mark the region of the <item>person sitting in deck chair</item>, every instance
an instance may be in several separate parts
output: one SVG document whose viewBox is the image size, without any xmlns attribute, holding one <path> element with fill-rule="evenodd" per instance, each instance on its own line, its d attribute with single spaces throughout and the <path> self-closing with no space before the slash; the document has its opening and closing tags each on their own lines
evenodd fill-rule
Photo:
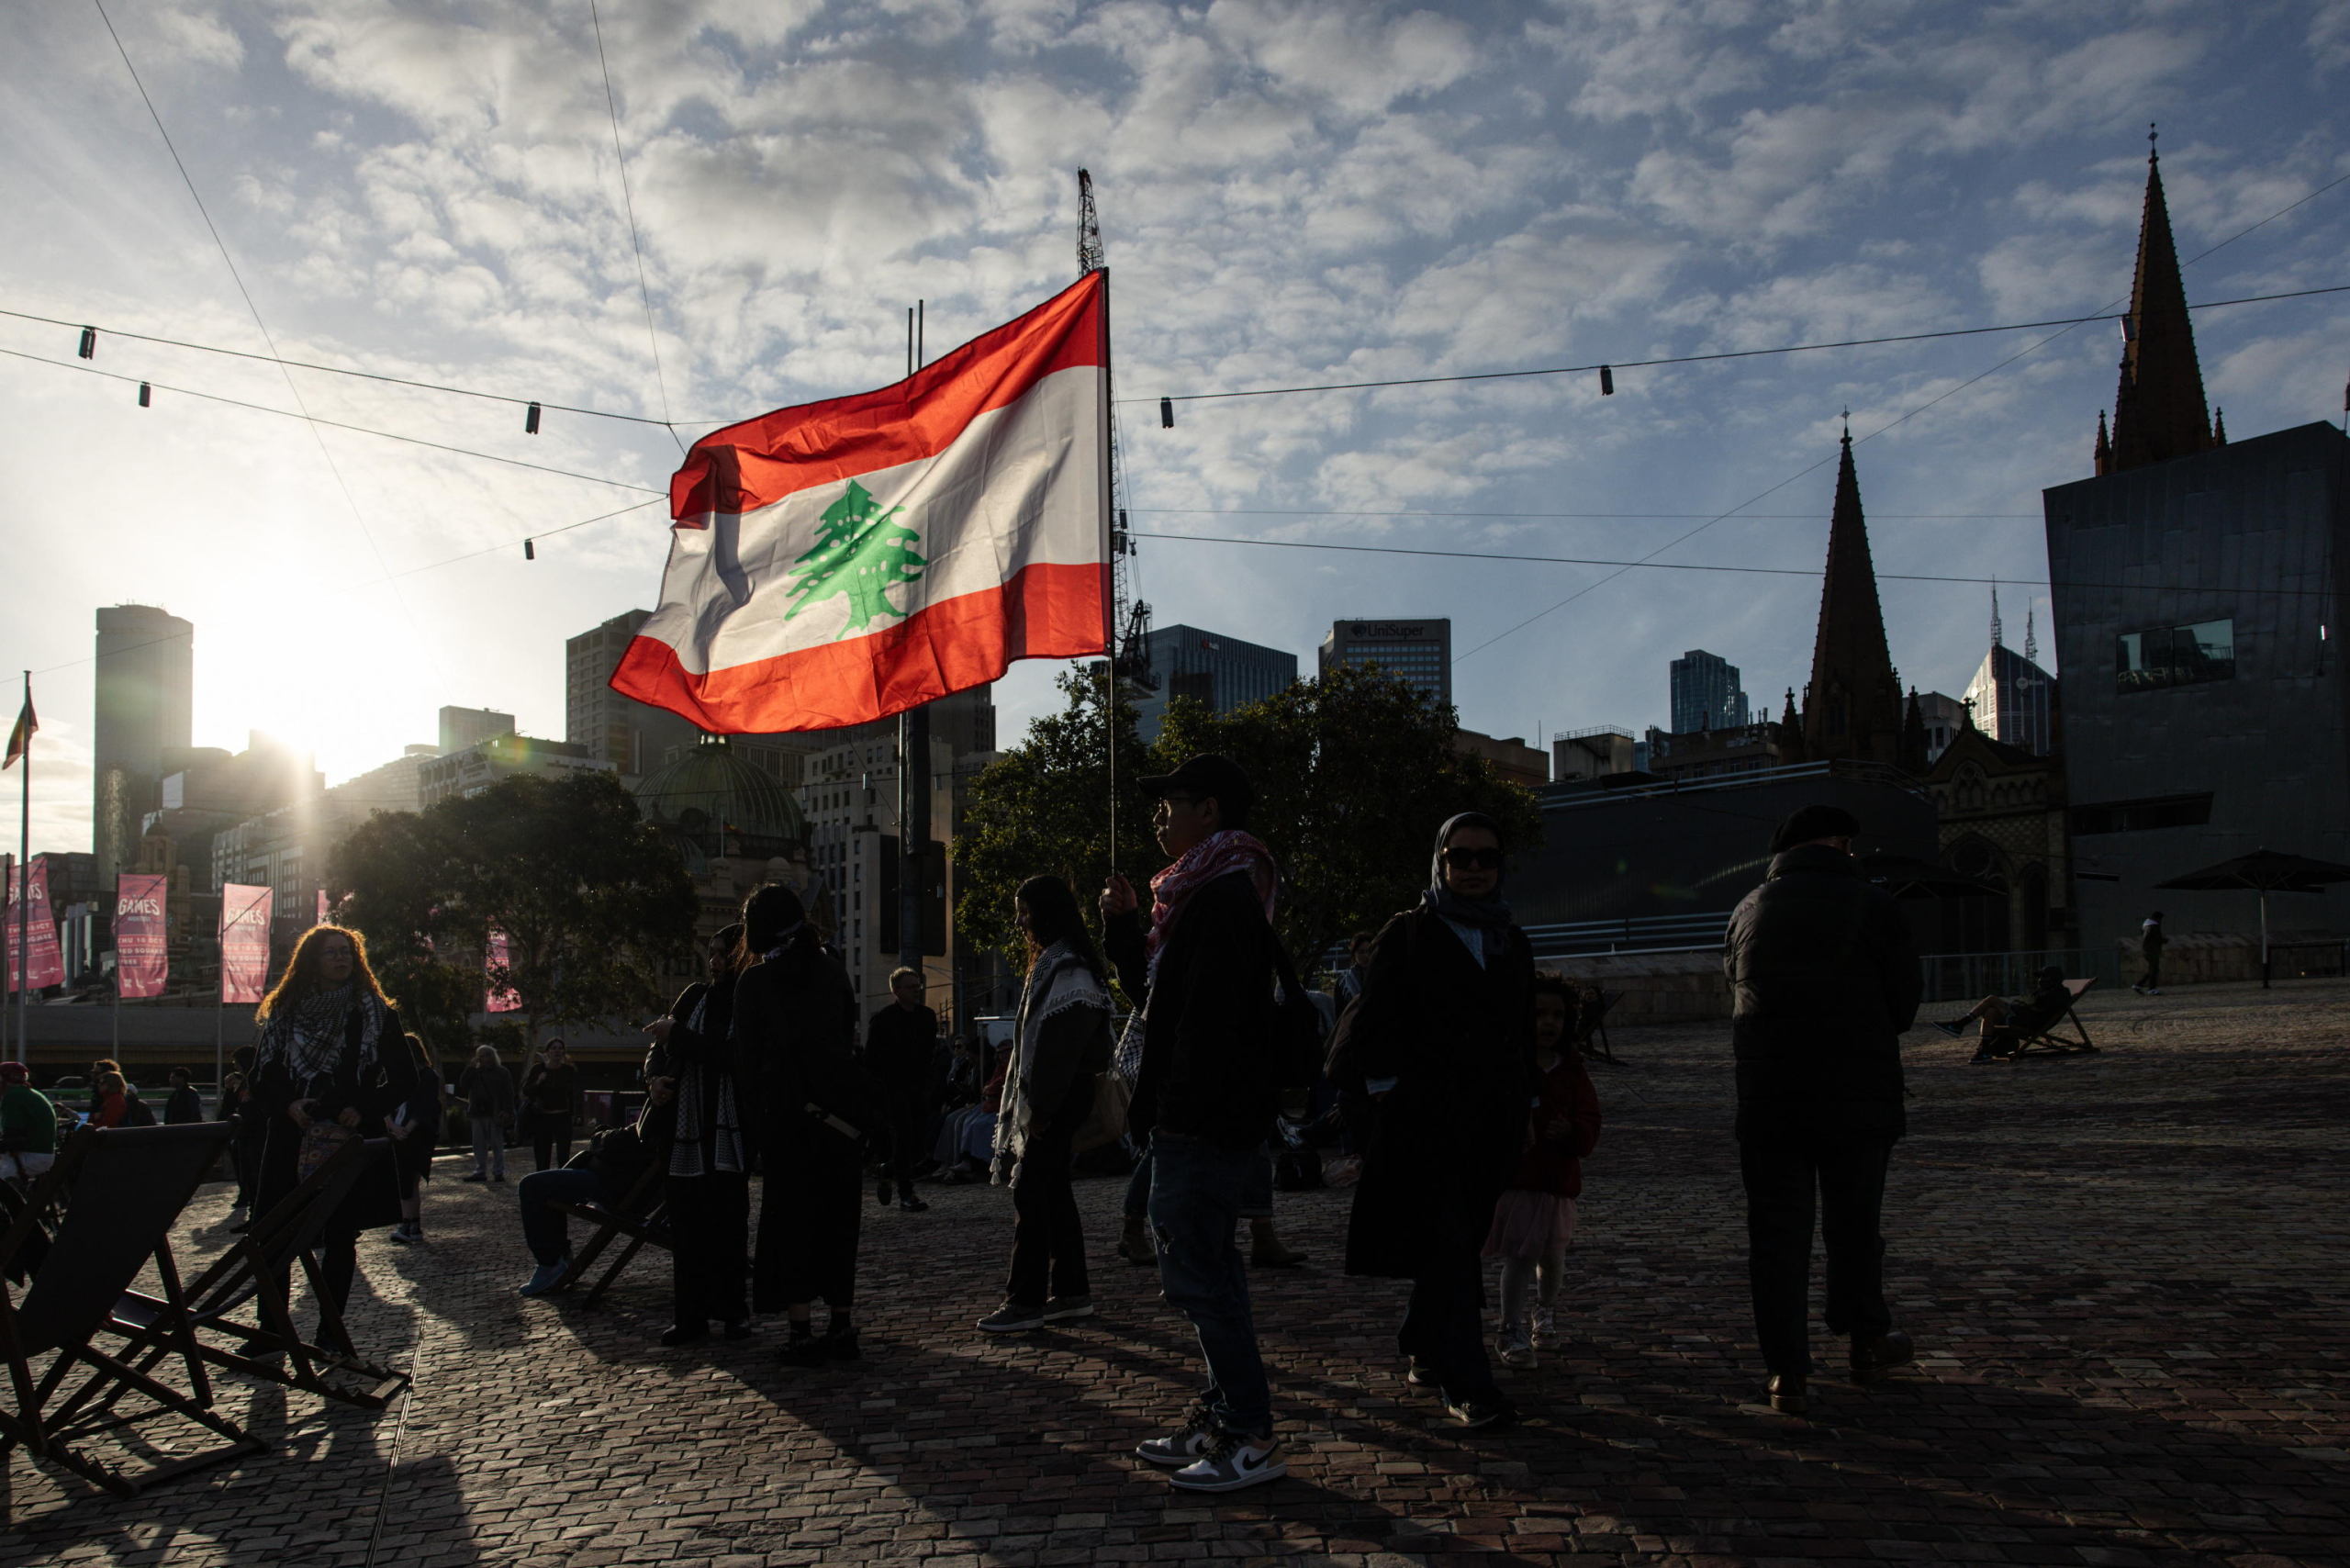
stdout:
<svg viewBox="0 0 2350 1568">
<path fill-rule="evenodd" d="M 2052 965 L 2036 971 L 2034 988 L 2028 997 L 1986 996 L 1960 1019 L 1930 1025 L 1953 1038 L 1960 1037 L 1967 1022 L 1980 1020 L 1978 1050 L 1970 1062 L 1977 1064 L 2013 1056 L 2020 1045 L 2063 1021 L 2074 1001 L 2061 967 Z"/>
</svg>

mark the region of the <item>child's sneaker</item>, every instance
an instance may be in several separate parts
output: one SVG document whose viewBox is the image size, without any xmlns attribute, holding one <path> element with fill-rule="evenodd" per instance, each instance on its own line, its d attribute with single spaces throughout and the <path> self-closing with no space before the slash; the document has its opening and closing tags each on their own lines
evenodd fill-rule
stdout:
<svg viewBox="0 0 2350 1568">
<path fill-rule="evenodd" d="M 1538 1349 L 1554 1348 L 1558 1342 L 1554 1309 L 1548 1307 L 1539 1307 L 1532 1316 L 1530 1336 L 1531 1343 Z"/>
<path fill-rule="evenodd" d="M 1528 1329 L 1523 1323 L 1504 1324 L 1495 1342 L 1497 1358 L 1505 1364 L 1516 1368 L 1532 1368 L 1538 1363 Z"/>
</svg>

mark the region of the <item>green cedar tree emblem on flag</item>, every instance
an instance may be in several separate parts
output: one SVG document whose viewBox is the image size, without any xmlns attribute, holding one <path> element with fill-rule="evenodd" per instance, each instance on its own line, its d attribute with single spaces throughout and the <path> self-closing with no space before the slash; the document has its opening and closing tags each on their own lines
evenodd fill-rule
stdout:
<svg viewBox="0 0 2350 1568">
<path fill-rule="evenodd" d="M 845 596 L 850 616 L 841 636 L 862 631 L 878 616 L 903 618 L 907 612 L 893 606 L 887 597 L 891 587 L 918 580 L 927 561 L 912 547 L 920 542 L 917 532 L 893 521 L 905 510 L 895 506 L 884 512 L 864 486 L 852 479 L 843 496 L 822 512 L 815 547 L 796 560 L 788 590 L 796 600 L 786 620 L 831 597 Z"/>
</svg>

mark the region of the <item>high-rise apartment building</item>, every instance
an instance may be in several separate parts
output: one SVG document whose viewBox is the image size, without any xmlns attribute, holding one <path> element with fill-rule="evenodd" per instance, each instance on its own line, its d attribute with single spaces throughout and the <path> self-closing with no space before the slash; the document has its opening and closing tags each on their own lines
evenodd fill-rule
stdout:
<svg viewBox="0 0 2350 1568">
<path fill-rule="evenodd" d="M 652 611 L 631 610 L 566 641 L 566 692 L 565 737 L 570 743 L 586 747 L 589 756 L 612 765 L 626 778 L 640 778 L 661 767 L 674 748 L 697 745 L 702 732 L 681 715 L 630 699 L 610 689 L 609 682 L 623 654 Z"/>
<path fill-rule="evenodd" d="M 1669 665 L 1672 732 L 1682 734 L 1740 727 L 1751 722 L 1748 694 L 1740 688 L 1740 670 L 1718 655 L 1702 650 L 1691 650 Z"/>
<path fill-rule="evenodd" d="M 1359 620 L 1336 622 L 1319 649 L 1318 668 L 1324 672 L 1341 665 L 1375 666 L 1412 685 L 1447 707 L 1452 704 L 1450 622 L 1442 618 L 1416 620 Z"/>
<path fill-rule="evenodd" d="M 98 609 L 95 664 L 93 842 L 95 873 L 101 886 L 110 888 L 116 873 L 135 861 L 144 817 L 160 807 L 162 778 L 185 764 L 192 741 L 193 624 L 157 607 L 130 604 Z"/>
<path fill-rule="evenodd" d="M 1189 625 L 1178 624 L 1152 629 L 1139 648 L 1157 687 L 1136 700 L 1139 730 L 1146 744 L 1155 741 L 1168 704 L 1176 698 L 1188 696 L 1218 715 L 1274 695 L 1297 680 L 1298 661 L 1294 655 Z"/>
</svg>

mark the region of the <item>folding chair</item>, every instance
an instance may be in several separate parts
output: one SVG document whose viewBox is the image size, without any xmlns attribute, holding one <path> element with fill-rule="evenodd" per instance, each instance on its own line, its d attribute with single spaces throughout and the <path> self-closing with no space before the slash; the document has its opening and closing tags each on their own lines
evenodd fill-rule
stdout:
<svg viewBox="0 0 2350 1568">
<path fill-rule="evenodd" d="M 176 1351 L 186 1361 L 200 1399 L 210 1402 L 202 1367 L 209 1363 L 371 1410 L 383 1409 L 408 1381 L 408 1376 L 360 1358 L 339 1310 L 320 1285 L 315 1252 L 336 1212 L 375 1159 L 388 1158 L 387 1140 L 349 1141 L 259 1220 L 184 1292 L 167 1274 L 163 1299 L 127 1290 L 118 1297 L 104 1327 L 126 1338 L 142 1372 Z M 291 1271 L 298 1260 L 319 1309 L 319 1343 L 305 1340 L 293 1324 Z M 231 1316 L 250 1307 L 249 1319 Z"/>
<path fill-rule="evenodd" d="M 1583 1004 L 1578 1010 L 1575 1045 L 1585 1058 L 1620 1065 L 1613 1053 L 1606 1027 L 1606 1016 L 1626 993 L 1610 993 L 1595 988 L 1583 993 Z"/>
<path fill-rule="evenodd" d="M 648 1243 L 666 1250 L 673 1249 L 672 1234 L 666 1216 L 666 1200 L 654 1202 L 640 1215 L 636 1211 L 658 1187 L 665 1172 L 660 1161 L 650 1161 L 616 1208 L 600 1204 L 554 1203 L 549 1205 L 561 1213 L 599 1226 L 596 1233 L 574 1257 L 570 1265 L 550 1294 L 559 1294 L 572 1289 L 617 1237 L 627 1236 L 627 1245 L 580 1301 L 583 1305 L 592 1305 L 600 1300 L 638 1251 Z"/>
<path fill-rule="evenodd" d="M 90 1342 L 151 1256 L 157 1261 L 168 1291 L 177 1291 L 164 1242 L 169 1229 L 233 1136 L 226 1122 L 81 1131 L 69 1140 L 52 1170 L 33 1188 L 0 1238 L 0 1267 L 14 1260 L 59 1196 L 70 1188 L 73 1201 L 50 1235 L 49 1249 L 18 1298 L 0 1268 L 0 1356 L 7 1364 L 11 1396 L 0 1408 L 0 1454 L 17 1443 L 123 1497 L 210 1463 L 265 1449 L 269 1445 L 208 1408 L 208 1398 L 185 1396 Z M 103 1431 L 130 1428 L 162 1412 L 178 1416 L 225 1440 L 215 1446 L 155 1461 L 137 1470 L 106 1462 L 83 1445 Z M 160 1408 L 139 1414 L 117 1414 L 116 1404 L 136 1394 Z M 162 1354 L 191 1350 L 185 1335 L 173 1335 L 162 1347 Z M 46 1353 L 54 1358 L 37 1378 L 31 1362 Z M 66 1384 L 84 1367 L 91 1373 L 68 1394 Z M 154 1447 L 153 1439 L 140 1433 L 140 1446 Z"/>
<path fill-rule="evenodd" d="M 2098 1054 L 2098 1048 L 2091 1041 L 2076 1010 L 2079 1000 L 2098 983 L 2095 977 L 2064 981 L 2071 996 L 2062 1018 L 2030 1035 L 2015 1032 L 2017 1043 L 2009 1059 L 2019 1059 L 2029 1054 L 2056 1055 Z"/>
</svg>

